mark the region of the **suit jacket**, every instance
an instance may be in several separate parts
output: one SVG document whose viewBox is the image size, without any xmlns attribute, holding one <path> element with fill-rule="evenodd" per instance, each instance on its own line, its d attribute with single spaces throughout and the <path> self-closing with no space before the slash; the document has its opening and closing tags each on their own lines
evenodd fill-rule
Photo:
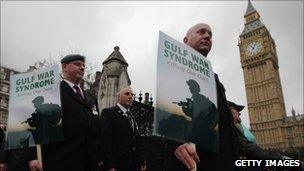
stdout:
<svg viewBox="0 0 304 171">
<path fill-rule="evenodd" d="M 94 115 L 92 109 L 95 104 L 89 104 L 87 96 L 84 101 L 79 98 L 69 85 L 64 81 L 62 81 L 60 87 L 61 85 L 61 91 L 62 113 L 63 113 L 62 120 L 62 124 L 64 136 L 64 140 L 59 142 L 43 146 L 42 152 L 43 162 L 43 166 L 45 171 L 52 170 L 75 170 L 79 171 L 96 170 L 98 169 L 98 163 L 100 159 L 98 155 L 99 135 L 99 122 L 98 115 Z"/>
<path fill-rule="evenodd" d="M 102 153 L 104 155 L 103 160 L 104 158 L 104 169 L 106 170 L 112 168 L 116 168 L 118 171 L 123 170 L 121 171 L 127 170 L 129 171 L 138 170 L 140 160 L 137 152 L 136 141 L 136 131 L 137 130 L 133 131 L 129 122 L 126 116 L 123 116 L 123 113 L 119 107 L 115 106 L 116 107 L 108 108 L 104 109 L 101 113 L 100 120 L 100 128 Z"/>
</svg>

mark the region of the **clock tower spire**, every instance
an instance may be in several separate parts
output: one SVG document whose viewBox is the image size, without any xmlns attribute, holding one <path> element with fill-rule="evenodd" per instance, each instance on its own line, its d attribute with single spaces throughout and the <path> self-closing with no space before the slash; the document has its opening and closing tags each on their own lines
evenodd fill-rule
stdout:
<svg viewBox="0 0 304 171">
<path fill-rule="evenodd" d="M 246 9 L 246 14 L 248 14 L 252 12 L 256 11 L 253 6 L 250 0 L 248 0 L 247 11 Z"/>
</svg>

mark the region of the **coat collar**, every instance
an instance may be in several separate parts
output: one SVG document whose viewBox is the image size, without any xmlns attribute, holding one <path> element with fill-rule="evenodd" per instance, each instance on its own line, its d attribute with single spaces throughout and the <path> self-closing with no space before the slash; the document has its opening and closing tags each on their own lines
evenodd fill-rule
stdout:
<svg viewBox="0 0 304 171">
<path fill-rule="evenodd" d="M 87 107 L 89 106 L 87 106 L 88 104 L 88 100 L 86 94 L 84 93 L 84 100 L 82 100 L 78 97 L 74 91 L 67 82 L 63 81 L 61 81 L 61 91 L 63 91 L 74 99 L 81 104 Z M 82 88 L 83 93 L 84 91 Z"/>
<path fill-rule="evenodd" d="M 117 105 L 123 113 L 127 113 L 129 110 L 125 108 L 125 107 L 118 103 L 117 104 Z"/>
</svg>

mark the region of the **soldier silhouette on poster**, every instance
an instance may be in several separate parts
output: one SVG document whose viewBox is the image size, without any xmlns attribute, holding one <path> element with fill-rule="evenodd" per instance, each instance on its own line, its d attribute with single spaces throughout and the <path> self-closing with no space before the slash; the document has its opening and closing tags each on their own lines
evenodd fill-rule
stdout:
<svg viewBox="0 0 304 171">
<path fill-rule="evenodd" d="M 214 103 L 209 100 L 206 96 L 200 94 L 200 86 L 195 80 L 191 79 L 186 82 L 189 87 L 190 92 L 192 95 L 191 100 L 188 104 L 188 106 L 182 106 L 182 109 L 185 114 L 192 118 L 189 130 L 188 140 L 197 144 L 203 147 L 213 149 L 217 147 L 216 143 L 217 137 L 218 131 L 217 133 L 218 116 L 216 107 Z"/>
<path fill-rule="evenodd" d="M 218 121 L 218 116 L 216 107 L 214 103 L 209 100 L 206 96 L 200 94 L 201 89 L 197 81 L 191 79 L 186 82 L 189 87 L 189 90 L 192 95 L 191 98 L 186 98 L 187 101 L 171 102 L 178 105 L 182 107 L 182 112 L 188 117 L 184 117 L 188 122 L 186 130 L 186 140 L 190 141 L 204 148 L 211 149 L 217 152 L 217 141 L 218 133 L 217 129 Z"/>
<path fill-rule="evenodd" d="M 21 122 L 21 124 L 26 123 L 31 127 L 29 130 L 32 134 L 35 142 L 37 144 L 48 144 L 51 142 L 57 141 L 63 138 L 63 135 L 61 125 L 61 107 L 57 104 L 48 103 L 44 103 L 44 97 L 42 96 L 38 96 L 32 100 L 32 102 L 35 108 L 35 110 L 27 120 L 23 122 Z"/>
</svg>

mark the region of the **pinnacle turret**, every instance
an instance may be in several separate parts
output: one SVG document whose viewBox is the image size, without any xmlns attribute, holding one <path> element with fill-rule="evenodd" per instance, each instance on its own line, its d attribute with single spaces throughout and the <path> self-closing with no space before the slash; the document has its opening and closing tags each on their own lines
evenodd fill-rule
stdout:
<svg viewBox="0 0 304 171">
<path fill-rule="evenodd" d="M 246 11 L 245 16 L 250 14 L 256 11 L 252 4 L 250 0 L 248 0 L 247 10 Z"/>
<path fill-rule="evenodd" d="M 116 47 L 115 45 L 114 50 L 109 56 L 103 63 L 104 64 L 108 63 L 113 60 L 117 60 L 124 64 L 128 66 L 128 64 L 122 55 L 119 50 L 121 49 L 117 46 Z"/>
</svg>

